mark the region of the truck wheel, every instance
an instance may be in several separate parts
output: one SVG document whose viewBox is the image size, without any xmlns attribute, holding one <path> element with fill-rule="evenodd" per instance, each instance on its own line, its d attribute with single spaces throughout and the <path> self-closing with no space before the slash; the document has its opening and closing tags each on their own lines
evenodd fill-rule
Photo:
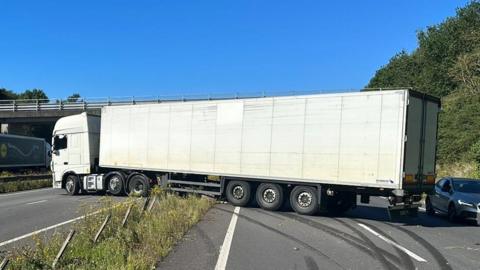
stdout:
<svg viewBox="0 0 480 270">
<path fill-rule="evenodd" d="M 129 193 L 129 195 L 146 197 L 148 194 L 149 187 L 148 182 L 148 180 L 145 175 L 141 174 L 134 174 L 130 179 L 128 183 Z"/>
<path fill-rule="evenodd" d="M 427 215 L 433 216 L 435 213 L 435 211 L 429 198 L 427 196 L 426 200 L 425 207 Z"/>
<path fill-rule="evenodd" d="M 276 211 L 281 207 L 284 200 L 284 194 L 283 190 L 281 186 L 277 184 L 267 183 L 263 183 L 258 186 L 256 193 L 256 200 L 259 206 L 263 209 L 272 211 Z"/>
<path fill-rule="evenodd" d="M 227 184 L 226 191 L 226 196 L 228 201 L 232 204 L 236 206 L 243 206 L 247 205 L 250 200 L 251 194 L 251 187 L 249 183 L 245 181 L 231 181 Z"/>
<path fill-rule="evenodd" d="M 317 213 L 319 207 L 318 202 L 318 198 L 316 189 L 312 187 L 306 186 L 296 186 L 292 191 L 290 195 L 290 202 L 292 209 L 296 212 L 300 214 L 307 215 L 312 215 Z"/>
<path fill-rule="evenodd" d="M 74 196 L 72 195 L 77 195 L 79 192 L 80 188 L 78 176 L 72 174 L 72 175 L 67 176 L 65 183 L 65 189 L 67 193 L 68 194 Z"/>
<path fill-rule="evenodd" d="M 112 194 L 113 195 L 117 195 L 115 196 L 122 195 L 124 192 L 124 177 L 119 173 L 115 173 L 108 177 L 107 182 L 107 186 L 108 192 Z"/>
</svg>

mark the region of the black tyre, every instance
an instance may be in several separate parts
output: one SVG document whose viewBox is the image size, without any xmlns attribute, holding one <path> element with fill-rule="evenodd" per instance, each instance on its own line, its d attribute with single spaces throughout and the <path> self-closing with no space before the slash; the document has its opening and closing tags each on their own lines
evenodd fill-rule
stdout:
<svg viewBox="0 0 480 270">
<path fill-rule="evenodd" d="M 281 207 L 284 200 L 284 194 L 283 189 L 280 185 L 271 183 L 263 183 L 258 186 L 256 193 L 256 200 L 259 206 L 263 209 L 272 211 L 276 211 Z"/>
<path fill-rule="evenodd" d="M 448 208 L 448 219 L 453 222 L 457 220 L 457 216 L 456 209 L 455 205 L 452 203 L 451 202 Z"/>
<path fill-rule="evenodd" d="M 146 176 L 142 174 L 134 174 L 130 179 L 128 183 L 128 185 L 129 195 L 134 196 L 140 196 L 145 197 L 148 195 L 149 187 L 149 182 Z"/>
<path fill-rule="evenodd" d="M 238 206 L 245 206 L 249 203 L 251 196 L 251 187 L 249 183 L 245 181 L 231 181 L 227 184 L 226 191 L 226 197 L 229 202 L 233 205 Z"/>
<path fill-rule="evenodd" d="M 307 186 L 296 186 L 290 194 L 290 202 L 292 209 L 296 212 L 300 214 L 307 215 L 313 215 L 317 213 L 319 208 L 317 191 L 315 188 Z"/>
<path fill-rule="evenodd" d="M 77 175 L 68 175 L 65 181 L 65 189 L 67 193 L 68 194 L 72 196 L 78 194 L 80 190 L 80 186 L 79 179 Z"/>
<path fill-rule="evenodd" d="M 107 189 L 110 194 L 118 196 L 119 195 L 123 195 L 124 193 L 125 177 L 120 173 L 113 173 L 106 179 L 107 183 Z"/>
<path fill-rule="evenodd" d="M 425 207 L 427 215 L 433 216 L 435 213 L 435 211 L 429 198 L 429 197 L 426 198 Z"/>
</svg>

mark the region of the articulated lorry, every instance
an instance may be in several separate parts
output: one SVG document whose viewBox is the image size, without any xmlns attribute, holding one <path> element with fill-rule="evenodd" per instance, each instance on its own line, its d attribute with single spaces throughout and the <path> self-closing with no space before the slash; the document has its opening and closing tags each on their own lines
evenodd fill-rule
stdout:
<svg viewBox="0 0 480 270">
<path fill-rule="evenodd" d="M 11 170 L 31 168 L 33 169 L 40 168 L 50 168 L 51 157 L 50 152 L 52 147 L 43 139 L 39 138 L 15 135 L 7 134 L 0 134 L 0 170 Z"/>
<path fill-rule="evenodd" d="M 370 196 L 387 196 L 391 204 L 410 207 L 420 200 L 420 193 L 431 190 L 435 182 L 435 167 L 437 124 L 440 102 L 437 98 L 407 89 L 396 90 L 231 99 L 185 101 L 103 107 L 100 117 L 84 113 L 59 119 L 53 131 L 53 187 L 66 189 L 68 194 L 74 195 L 80 192 L 108 192 L 113 195 L 128 194 L 146 195 L 153 185 L 166 186 L 175 192 L 190 192 L 225 198 L 233 205 L 244 206 L 254 199 L 263 209 L 276 210 L 287 203 L 299 214 L 313 214 L 319 210 L 344 211 L 356 206 L 356 199 L 359 194 L 362 202 L 368 203 Z"/>
</svg>

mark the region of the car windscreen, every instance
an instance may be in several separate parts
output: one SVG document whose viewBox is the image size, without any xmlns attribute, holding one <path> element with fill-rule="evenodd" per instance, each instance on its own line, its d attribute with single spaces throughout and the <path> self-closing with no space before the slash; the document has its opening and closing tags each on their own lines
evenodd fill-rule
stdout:
<svg viewBox="0 0 480 270">
<path fill-rule="evenodd" d="M 453 180 L 454 190 L 456 191 L 466 193 L 476 193 L 480 194 L 480 180 L 455 180 L 454 182 Z"/>
</svg>

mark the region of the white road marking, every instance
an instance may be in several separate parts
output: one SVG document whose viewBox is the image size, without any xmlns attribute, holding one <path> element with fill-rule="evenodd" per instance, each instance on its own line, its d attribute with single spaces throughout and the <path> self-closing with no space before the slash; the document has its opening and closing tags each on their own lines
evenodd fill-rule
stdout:
<svg viewBox="0 0 480 270">
<path fill-rule="evenodd" d="M 378 233 L 366 225 L 361 223 L 358 223 L 359 227 L 360 226 L 374 235 L 378 237 L 384 241 L 396 247 L 404 252 L 411 257 L 420 262 L 427 262 L 425 259 L 416 254 L 404 247 Z"/>
<path fill-rule="evenodd" d="M 224 270 L 226 267 L 229 254 L 232 241 L 237 221 L 240 209 L 240 207 L 235 207 L 229 226 L 227 230 L 223 244 L 221 248 L 220 252 L 215 268 L 215 270 Z"/>
<path fill-rule="evenodd" d="M 26 203 L 26 205 L 31 205 L 41 203 L 48 201 L 49 200 L 39 200 L 41 201 L 37 201 Z"/>
<path fill-rule="evenodd" d="M 61 226 L 74 222 L 89 216 L 95 215 L 105 210 L 103 209 L 90 213 L 76 218 L 75 218 L 56 224 L 48 227 L 25 234 L 9 240 L 3 241 L 5 242 L 0 242 L 0 247 L 4 246 L 9 244 L 29 237 L 39 233 L 54 229 Z M 119 206 L 124 203 L 124 202 L 113 206 L 113 208 L 115 208 Z M 138 198 L 134 201 L 138 201 L 142 198 Z"/>
<path fill-rule="evenodd" d="M 88 216 L 97 214 L 101 212 L 103 210 L 99 210 L 89 214 L 65 221 L 54 225 L 29 233 L 17 237 L 0 243 L 0 247 L 4 246 L 17 241 L 27 238 L 36 234 L 50 230 L 76 221 L 84 218 Z"/>
</svg>

